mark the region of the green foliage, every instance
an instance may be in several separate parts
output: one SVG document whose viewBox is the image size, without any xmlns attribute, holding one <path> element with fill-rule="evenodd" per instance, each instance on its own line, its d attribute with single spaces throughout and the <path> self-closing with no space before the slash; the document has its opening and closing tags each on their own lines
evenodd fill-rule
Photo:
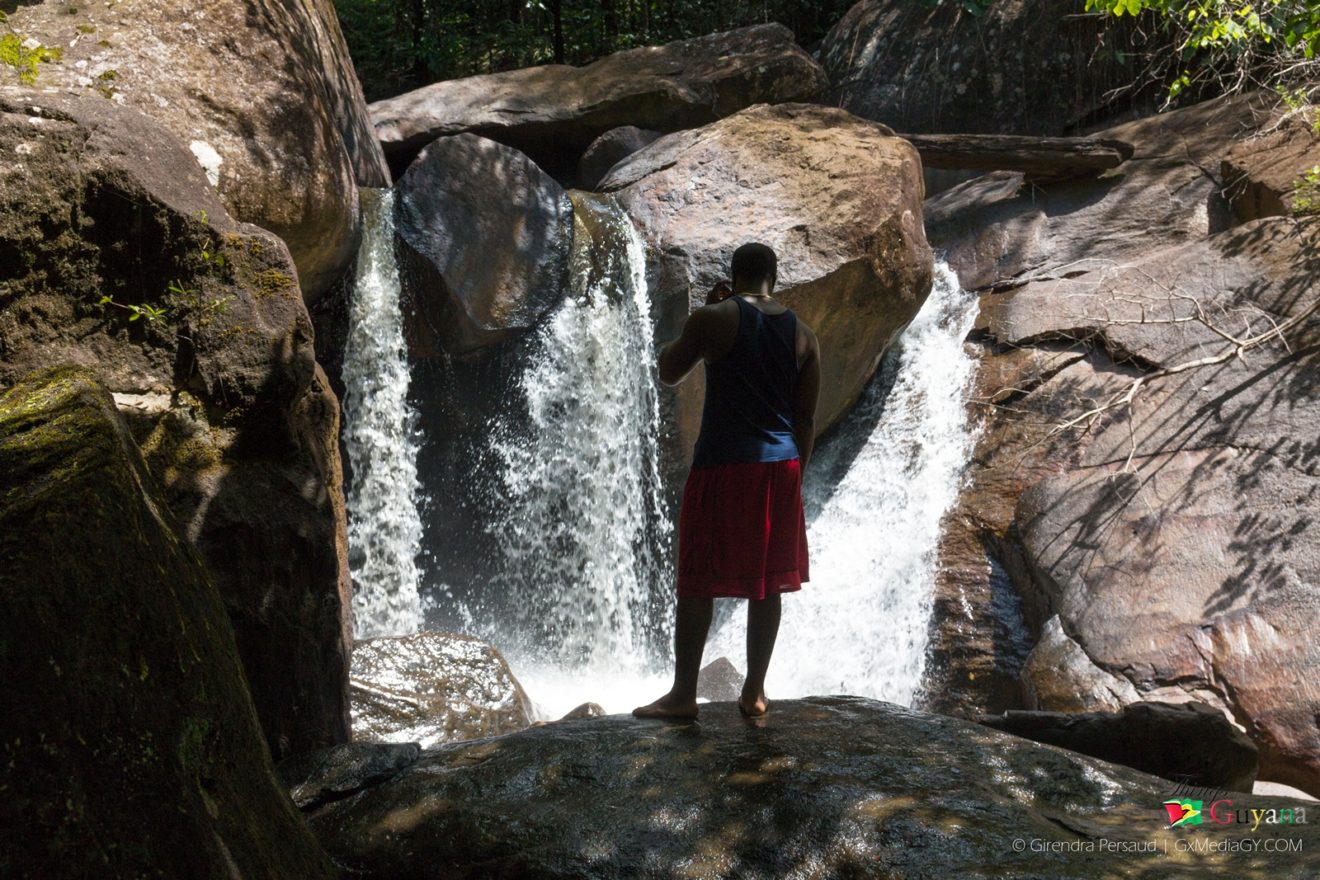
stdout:
<svg viewBox="0 0 1320 880">
<path fill-rule="evenodd" d="M 1320 135 L 1320 110 L 1309 102 L 1309 90 L 1305 88 L 1296 88 L 1290 89 L 1279 84 L 1275 89 L 1289 115 L 1299 116 L 1308 122 L 1314 134 Z"/>
<path fill-rule="evenodd" d="M 158 307 L 148 304 L 123 304 L 116 301 L 109 295 L 103 295 L 98 304 L 111 306 L 125 311 L 129 313 L 128 321 L 133 322 L 143 319 L 149 323 L 154 322 L 165 317 L 169 311 L 165 308 Z"/>
<path fill-rule="evenodd" d="M 1291 210 L 1295 214 L 1320 214 L 1320 163 L 1302 174 L 1294 185 L 1294 189 L 1290 201 Z"/>
<path fill-rule="evenodd" d="M 19 83 L 30 85 L 36 81 L 40 64 L 59 62 L 63 56 L 63 49 L 59 47 L 38 46 L 31 48 L 24 45 L 25 38 L 8 28 L 7 32 L 0 36 L 0 63 L 7 65 L 17 71 Z M 5 24 L 7 29 L 7 18 L 0 12 L 0 24 Z"/>
<path fill-rule="evenodd" d="M 369 101 L 392 96 L 434 81 L 548 63 L 585 64 L 618 50 L 663 43 L 774 20 L 790 28 L 804 46 L 819 40 L 852 4 L 854 0 L 691 0 L 679 4 L 670 0 L 510 0 L 498 4 L 487 0 L 335 0 L 335 6 L 357 71 Z M 989 1 L 966 0 L 983 6 Z"/>
<path fill-rule="evenodd" d="M 1256 3 L 1239 0 L 1086 0 L 1086 9 L 1120 16 L 1136 16 L 1148 12 L 1156 14 L 1170 34 L 1172 52 L 1163 67 L 1173 67 L 1174 75 L 1168 77 L 1170 99 L 1175 99 L 1199 85 L 1211 84 L 1230 90 L 1256 84 L 1262 79 L 1273 82 L 1314 76 L 1317 48 L 1320 44 L 1320 4 L 1313 0 L 1260 0 Z"/>
</svg>

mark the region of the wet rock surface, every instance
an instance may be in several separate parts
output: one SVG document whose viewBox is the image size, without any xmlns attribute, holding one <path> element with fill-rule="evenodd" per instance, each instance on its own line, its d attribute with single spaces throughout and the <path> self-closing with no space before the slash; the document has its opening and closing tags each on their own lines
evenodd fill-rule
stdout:
<svg viewBox="0 0 1320 880">
<path fill-rule="evenodd" d="M 24 160 L 10 167 L 0 192 L 0 262 L 7 270 L 0 299 L 0 388 L 10 387 L 33 370 L 67 364 L 85 365 L 117 398 L 162 495 L 189 540 L 201 551 L 228 608 L 259 717 L 276 756 L 347 740 L 346 539 L 338 445 L 338 404 L 313 356 L 311 327 L 287 249 L 271 232 L 231 219 L 191 154 L 154 120 L 102 98 L 43 97 L 40 107 L 0 95 L 0 150 Z"/>
<path fill-rule="evenodd" d="M 419 743 L 427 749 L 443 743 L 503 734 L 528 727 L 535 709 L 497 648 L 473 637 L 447 633 L 423 632 L 408 636 L 382 637 L 358 641 L 353 650 L 351 688 L 354 739 L 360 742 Z"/>
<path fill-rule="evenodd" d="M 247 688 L 226 609 L 200 557 L 181 535 L 111 395 L 88 370 L 64 368 L 39 372 L 0 395 L 0 603 L 0 672 L 5 682 L 5 716 L 0 767 L 0 874 L 6 877 L 63 877 L 330 878 L 334 872 L 276 780 Z"/>
<path fill-rule="evenodd" d="M 883 353 L 923 303 L 931 288 L 933 263 L 922 226 L 920 162 L 914 149 L 887 129 L 836 109 L 800 104 L 754 107 L 700 129 L 667 135 L 617 164 L 600 187 L 614 195 L 639 229 L 648 247 L 647 279 L 659 313 L 658 340 L 672 339 L 715 282 L 726 278 L 732 251 L 747 241 L 760 241 L 777 250 L 779 271 L 776 295 L 816 331 L 822 349 L 822 396 L 817 418 L 822 432 L 841 418 L 873 373 Z M 677 436 L 670 441 L 678 472 L 684 469 L 699 427 L 702 384 L 697 378 L 664 395 L 676 412 Z"/>
<path fill-rule="evenodd" d="M 573 236 L 573 208 L 565 191 L 526 156 L 507 146 L 470 134 L 462 134 L 433 141 L 410 167 L 397 186 L 396 227 L 408 315 L 409 355 L 413 358 L 468 354 L 525 332 L 562 298 L 569 287 L 569 259 Z"/>
<path fill-rule="evenodd" d="M 1000 731 L 1141 770 L 1192 787 L 1251 792 L 1256 777 L 1258 750 L 1248 737 L 1232 725 L 1222 711 L 1202 703 L 1169 704 L 1154 702 L 1132 702 L 1118 712 L 1073 713 L 1034 711 L 1012 711 L 980 719 L 981 723 Z"/>
<path fill-rule="evenodd" d="M 754 721 L 742 718 L 733 703 L 706 704 L 697 723 L 672 724 L 617 716 L 552 724 L 516 734 L 428 751 L 388 781 L 309 813 L 311 826 L 340 866 L 363 877 L 574 877 L 776 877 L 806 874 L 847 877 L 1191 877 L 1226 869 L 1244 878 L 1317 869 L 1314 824 L 1260 826 L 1255 836 L 1301 841 L 1301 852 L 1210 853 L 1177 851 L 1176 842 L 1197 834 L 1219 841 L 1251 837 L 1245 825 L 1170 830 L 1161 802 L 1172 794 L 1173 784 L 1147 774 L 993 731 L 970 722 L 911 711 L 855 697 L 815 697 L 775 703 L 768 717 Z M 1292 806 L 1291 800 L 1242 795 L 1258 808 Z M 1103 850 L 1102 839 L 1130 851 Z"/>
<path fill-rule="evenodd" d="M 418 743 L 394 743 L 352 742 L 293 756 L 277 765 L 277 773 L 295 805 L 304 810 L 311 810 L 385 781 L 399 771 L 415 763 L 422 749 Z"/>
<path fill-rule="evenodd" d="M 441 82 L 370 105 L 369 110 L 378 135 L 393 166 L 400 175 L 414 156 L 434 138 L 464 132 L 479 134 L 520 149 L 561 179 L 571 179 L 579 156 L 597 136 L 623 125 L 668 132 L 703 125 L 755 104 L 814 100 L 823 94 L 826 84 L 824 72 L 794 41 L 791 31 L 778 24 L 766 24 L 668 44 L 615 53 L 584 67 L 549 65 Z"/>
<path fill-rule="evenodd" d="M 143 112 L 190 149 L 231 215 L 278 234 L 289 247 L 307 303 L 314 302 L 344 273 L 356 249 L 359 231 L 356 185 L 388 185 L 389 173 L 367 119 L 365 104 L 330 0 L 299 0 L 292 2 L 223 0 L 198 7 L 154 0 L 125 6 L 121 4 L 22 3 L 10 11 L 9 24 L 18 34 L 64 50 L 62 63 L 43 65 L 33 85 L 4 89 L 41 103 L 59 93 L 128 106 Z"/>
</svg>

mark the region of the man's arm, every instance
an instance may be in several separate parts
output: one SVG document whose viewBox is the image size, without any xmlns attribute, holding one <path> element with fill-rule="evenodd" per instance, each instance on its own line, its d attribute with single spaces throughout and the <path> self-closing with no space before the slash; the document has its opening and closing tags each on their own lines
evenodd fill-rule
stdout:
<svg viewBox="0 0 1320 880">
<path fill-rule="evenodd" d="M 712 341 L 719 333 L 719 321 L 715 310 L 719 307 L 717 303 L 699 308 L 688 317 L 678 338 L 664 345 L 660 350 L 658 360 L 658 372 L 660 381 L 670 386 L 677 385 L 704 359 L 711 356 Z"/>
<path fill-rule="evenodd" d="M 799 348 L 802 352 L 793 408 L 793 429 L 802 467 L 804 471 L 810 461 L 814 445 L 816 411 L 819 397 L 820 379 L 819 347 L 814 333 L 803 324 L 799 324 L 802 336 Z"/>
</svg>

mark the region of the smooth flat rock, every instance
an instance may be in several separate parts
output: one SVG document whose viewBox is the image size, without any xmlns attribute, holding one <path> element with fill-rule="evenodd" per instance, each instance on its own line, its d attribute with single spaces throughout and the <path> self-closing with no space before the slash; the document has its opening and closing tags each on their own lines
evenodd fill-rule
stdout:
<svg viewBox="0 0 1320 880">
<path fill-rule="evenodd" d="M 336 861 L 357 876 L 403 880 L 435 876 L 544 878 L 751 877 L 1002 878 L 1191 877 L 1230 871 L 1239 876 L 1298 876 L 1320 869 L 1318 824 L 1261 825 L 1253 835 L 1244 824 L 1170 829 L 1162 802 L 1173 794 L 1173 783 L 1127 768 L 1000 733 L 976 724 L 854 697 L 814 697 L 774 703 L 767 717 L 753 721 L 740 716 L 734 703 L 705 703 L 698 723 L 669 723 L 614 716 L 557 723 L 506 736 L 430 750 L 388 781 L 310 813 L 311 826 Z M 1298 841 L 1301 851 L 1201 852 L 1179 850 L 1180 840 L 1240 841 L 1267 839 Z M 1237 806 L 1296 806 L 1285 799 L 1230 795 Z"/>
</svg>

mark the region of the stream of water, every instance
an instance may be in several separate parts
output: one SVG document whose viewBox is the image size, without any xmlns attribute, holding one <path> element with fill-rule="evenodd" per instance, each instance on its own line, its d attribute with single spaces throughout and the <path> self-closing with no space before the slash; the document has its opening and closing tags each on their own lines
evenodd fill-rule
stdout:
<svg viewBox="0 0 1320 880">
<path fill-rule="evenodd" d="M 510 401 L 489 414 L 477 482 L 493 513 L 483 526 L 497 551 L 486 587 L 518 599 L 496 614 L 461 584 L 442 584 L 436 594 L 450 620 L 501 648 L 544 717 L 553 718 L 588 700 L 618 713 L 657 696 L 668 686 L 672 621 L 672 533 L 659 470 L 661 428 L 650 295 L 645 280 L 643 243 L 627 217 L 608 199 L 578 204 L 570 291 L 528 339 Z M 937 263 L 934 289 L 840 428 L 820 443 L 804 484 L 813 581 L 785 600 L 783 623 L 767 686 L 771 698 L 848 692 L 910 705 L 924 669 L 940 521 L 955 499 L 973 440 L 964 402 L 975 364 L 962 343 L 975 320 L 976 304 L 945 265 Z M 423 626 L 417 561 L 422 531 L 418 494 L 416 415 L 407 401 L 409 379 L 393 253 L 392 204 L 388 195 L 369 198 L 345 364 L 345 437 L 354 477 L 349 502 L 357 635 L 403 634 Z M 705 659 L 726 656 L 743 669 L 745 617 L 740 604 L 729 600 L 717 616 Z"/>
<path fill-rule="evenodd" d="M 399 275 L 394 254 L 393 191 L 362 190 L 363 234 L 350 302 L 349 328 L 342 373 L 345 386 L 343 435 L 353 477 L 347 497 L 351 573 L 354 584 L 354 629 L 356 638 L 413 633 L 420 629 L 422 621 L 417 558 L 422 532 L 419 501 L 416 415 L 408 401 L 410 374 L 402 323 Z"/>
</svg>

